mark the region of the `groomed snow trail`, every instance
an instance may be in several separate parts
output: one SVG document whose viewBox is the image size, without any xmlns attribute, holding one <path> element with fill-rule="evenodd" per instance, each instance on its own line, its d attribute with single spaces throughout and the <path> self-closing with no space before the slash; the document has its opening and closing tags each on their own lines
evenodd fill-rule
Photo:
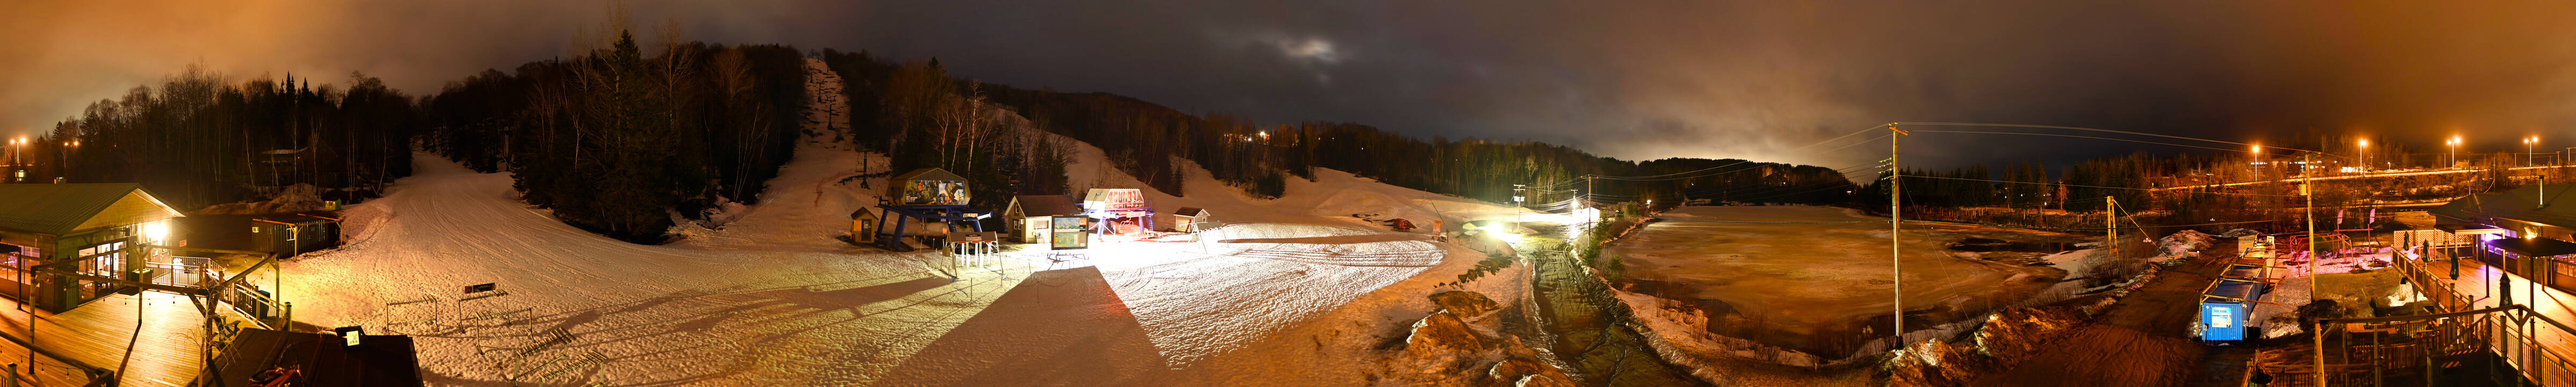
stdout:
<svg viewBox="0 0 2576 387">
<path fill-rule="evenodd" d="M 1239 223 L 1209 236 L 1220 243 L 1117 242 L 1097 244 L 1087 261 L 1051 263 L 1034 252 L 1014 254 L 1000 267 L 969 270 L 954 280 L 926 268 L 949 258 L 932 253 L 893 253 L 839 242 L 850 212 L 873 204 L 875 190 L 839 183 L 867 162 L 880 168 L 883 158 L 809 135 L 755 204 L 721 228 L 688 230 L 686 241 L 666 246 L 633 245 L 576 229 L 519 200 L 507 174 L 478 174 L 430 154 L 416 157 L 415 176 L 399 180 L 387 196 L 347 209 L 349 241 L 341 248 L 305 256 L 285 266 L 285 299 L 296 303 L 297 322 L 320 327 L 363 325 L 372 332 L 411 335 L 417 340 L 425 378 L 433 385 L 1163 385 L 1186 385 L 1195 380 L 1245 380 L 1270 371 L 1201 366 L 1206 360 L 1277 340 L 1264 339 L 1329 314 L 1337 321 L 1395 320 L 1373 315 L 1426 313 L 1418 286 L 1387 287 L 1400 282 L 1421 283 L 1428 267 L 1456 269 L 1477 257 L 1419 234 L 1390 232 L 1335 214 L 1388 206 L 1418 219 L 1509 213 L 1501 207 L 1379 184 L 1338 172 L 1320 171 L 1319 182 L 1293 181 L 1288 198 L 1252 200 L 1191 168 L 1192 199 L 1153 193 L 1158 210 L 1197 204 Z M 809 85 L 816 107 L 837 112 L 837 79 L 822 69 Z M 463 286 L 495 282 L 506 295 L 462 294 Z M 1106 166 L 1093 147 L 1078 164 Z M 1356 340 L 1384 330 L 1370 328 L 1348 333 Z M 815 124 L 847 119 L 826 113 Z"/>
</svg>

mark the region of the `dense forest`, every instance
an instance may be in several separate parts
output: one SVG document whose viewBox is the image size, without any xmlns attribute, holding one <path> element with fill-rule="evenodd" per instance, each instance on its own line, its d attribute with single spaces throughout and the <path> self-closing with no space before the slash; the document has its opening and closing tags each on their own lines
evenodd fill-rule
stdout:
<svg viewBox="0 0 2576 387">
<path fill-rule="evenodd" d="M 155 85 L 133 87 L 121 98 L 93 102 L 80 115 L 61 122 L 44 138 L 35 140 L 23 155 L 36 166 L 31 181 L 139 182 L 165 202 L 183 210 L 253 199 L 298 185 L 316 186 L 321 199 L 354 201 L 378 195 L 392 179 L 410 174 L 410 141 L 423 127 L 409 96 L 363 74 L 350 74 L 345 85 L 320 84 L 290 75 L 281 78 L 257 77 L 230 83 L 225 76 L 194 66 Z"/>
<path fill-rule="evenodd" d="M 805 81 L 801 54 L 793 48 L 770 45 L 718 46 L 692 42 L 663 41 L 659 55 L 647 56 L 631 35 L 621 34 L 615 42 L 588 55 L 524 64 L 508 75 L 492 70 L 450 84 L 438 94 L 421 100 L 422 112 L 437 129 L 423 141 L 424 147 L 481 171 L 508 170 L 530 204 L 549 209 L 568 223 L 617 238 L 643 243 L 660 242 L 675 213 L 692 217 L 721 201 L 754 202 L 762 184 L 786 161 L 799 134 Z"/>
</svg>

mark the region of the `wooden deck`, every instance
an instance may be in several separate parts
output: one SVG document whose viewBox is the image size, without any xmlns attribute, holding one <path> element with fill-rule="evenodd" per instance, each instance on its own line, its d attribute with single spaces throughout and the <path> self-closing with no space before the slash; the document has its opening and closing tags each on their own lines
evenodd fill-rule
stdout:
<svg viewBox="0 0 2576 387">
<path fill-rule="evenodd" d="M 195 379 L 203 364 L 204 343 L 203 318 L 189 297 L 167 293 L 145 292 L 142 296 L 141 334 L 137 335 L 137 295 L 109 295 L 59 315 L 36 311 L 37 324 L 32 340 L 34 346 L 84 364 L 118 372 L 123 386 L 185 386 Z M 15 300 L 0 299 L 0 333 L 19 340 L 28 340 L 28 315 Z M 87 380 L 77 369 L 39 357 L 51 364 L 38 368 L 33 376 L 44 386 L 76 386 Z M 0 355 L 15 356 L 0 362 L 24 363 L 28 352 L 13 343 L 0 342 Z M 241 321 L 245 317 L 225 308 L 220 318 Z"/>
</svg>

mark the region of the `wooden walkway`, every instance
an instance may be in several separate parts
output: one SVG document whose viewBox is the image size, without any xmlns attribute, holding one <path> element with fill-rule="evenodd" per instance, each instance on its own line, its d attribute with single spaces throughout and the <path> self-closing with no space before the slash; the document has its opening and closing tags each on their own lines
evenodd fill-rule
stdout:
<svg viewBox="0 0 2576 387">
<path fill-rule="evenodd" d="M 36 331 L 31 340 L 35 346 L 78 362 L 112 371 L 122 370 L 119 375 L 122 386 L 185 386 L 195 379 L 203 364 L 204 338 L 203 319 L 189 297 L 167 293 L 145 292 L 142 296 L 141 335 L 137 335 L 137 296 L 119 294 L 107 296 L 60 314 L 36 311 Z M 15 300 L 0 299 L 0 333 L 19 340 L 28 340 L 28 315 Z M 57 362 L 49 362 L 46 367 L 38 367 L 34 376 L 44 386 L 78 386 L 87 379 L 79 371 Z M 28 359 L 25 348 L 0 341 L 0 355 L 14 356 L 0 361 L 7 363 L 22 363 Z M 243 316 L 224 308 L 220 319 L 243 320 Z M 128 355 L 129 342 L 134 350 Z"/>
</svg>

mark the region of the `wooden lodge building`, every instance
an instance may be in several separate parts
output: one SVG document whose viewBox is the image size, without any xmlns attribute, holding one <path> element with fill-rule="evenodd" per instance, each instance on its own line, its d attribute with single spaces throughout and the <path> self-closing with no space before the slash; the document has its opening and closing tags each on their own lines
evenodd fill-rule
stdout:
<svg viewBox="0 0 2576 387">
<path fill-rule="evenodd" d="M 0 184 L 0 266 L 0 276 L 10 283 L 0 284 L 0 292 L 50 311 L 61 312 L 122 289 L 118 285 L 59 274 L 27 275 L 38 266 L 69 265 L 79 274 L 141 281 L 135 270 L 147 268 L 146 244 L 157 244 L 168 235 L 168 220 L 183 215 L 133 183 L 99 183 L 91 184 Z"/>
</svg>

